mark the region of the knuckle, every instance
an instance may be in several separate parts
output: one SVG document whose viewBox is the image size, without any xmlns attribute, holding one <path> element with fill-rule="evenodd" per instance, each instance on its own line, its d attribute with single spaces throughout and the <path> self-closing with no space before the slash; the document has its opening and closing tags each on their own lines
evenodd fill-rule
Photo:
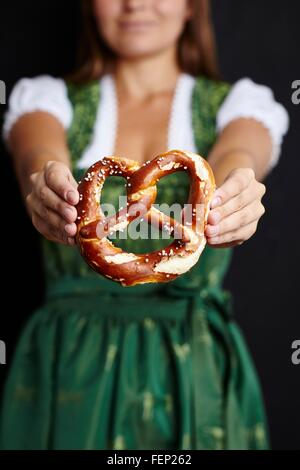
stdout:
<svg viewBox="0 0 300 470">
<path fill-rule="evenodd" d="M 29 177 L 30 182 L 33 184 L 35 183 L 38 176 L 38 172 L 34 172 L 36 173 L 32 173 Z"/>
<path fill-rule="evenodd" d="M 49 211 L 47 207 L 43 205 L 41 208 L 41 213 L 43 217 L 45 220 L 49 220 L 50 218 L 50 216 Z"/>
<path fill-rule="evenodd" d="M 222 187 L 222 188 L 218 190 L 219 194 L 218 194 L 223 202 L 224 201 L 225 201 L 229 199 L 229 193 L 227 189 Z M 217 208 L 219 209 L 217 210 L 221 210 L 221 206 Z"/>
<path fill-rule="evenodd" d="M 33 225 L 37 228 L 37 218 L 34 212 L 33 212 L 31 216 L 31 220 Z"/>
<path fill-rule="evenodd" d="M 238 193 L 237 200 L 237 209 L 238 211 L 242 209 L 244 205 L 244 197 L 242 193 L 240 193 L 239 195 Z"/>
<path fill-rule="evenodd" d="M 47 186 L 43 186 L 40 188 L 39 195 L 40 199 L 43 201 L 45 201 L 47 197 L 48 190 Z"/>
<path fill-rule="evenodd" d="M 47 182 L 51 185 L 53 185 L 57 179 L 57 174 L 55 170 L 55 169 L 52 168 L 48 170 L 46 174 L 46 178 Z"/>
<path fill-rule="evenodd" d="M 265 214 L 266 210 L 263 204 L 260 203 L 260 210 L 261 216 Z"/>
<path fill-rule="evenodd" d="M 45 234 L 37 216 L 34 212 L 31 217 L 32 223 L 36 230 L 43 235 L 45 235 Z"/>
<path fill-rule="evenodd" d="M 250 179 L 255 179 L 255 170 L 254 172 L 253 168 L 249 167 L 245 169 L 245 172 Z"/>
<path fill-rule="evenodd" d="M 50 161 L 46 163 L 45 170 L 45 178 L 48 183 L 49 181 L 49 184 L 53 184 L 57 179 L 59 171 L 60 163 L 55 161 Z"/>
<path fill-rule="evenodd" d="M 243 226 L 247 225 L 248 219 L 248 212 L 246 211 L 242 211 L 240 215 L 240 225 Z"/>
<path fill-rule="evenodd" d="M 48 172 L 53 170 L 53 168 L 54 170 L 57 164 L 57 162 L 50 160 L 45 164 L 45 170 L 48 174 Z"/>
<path fill-rule="evenodd" d="M 73 185 L 73 184 L 77 182 L 75 181 L 72 173 L 70 169 L 71 168 L 66 167 L 65 170 L 66 179 Z M 76 185 L 77 187 L 77 184 Z"/>
<path fill-rule="evenodd" d="M 235 177 L 235 185 L 237 192 L 241 192 L 244 189 L 245 185 L 245 179 L 239 172 Z"/>
<path fill-rule="evenodd" d="M 263 196 L 266 192 L 266 188 L 265 184 L 261 183 L 259 183 L 260 193 L 261 191 L 261 196 Z"/>
<path fill-rule="evenodd" d="M 260 204 L 259 211 L 259 217 L 261 217 L 265 214 L 266 210 L 264 206 L 262 205 L 264 204 Z"/>
<path fill-rule="evenodd" d="M 237 168 L 237 167 L 233 169 L 232 168 L 231 173 L 233 175 L 238 175 L 245 169 L 241 168 Z"/>
<path fill-rule="evenodd" d="M 246 239 L 244 240 L 247 240 L 251 238 L 255 233 L 257 230 L 257 222 L 252 223 L 249 229 L 246 233 L 244 238 Z"/>
<path fill-rule="evenodd" d="M 32 193 L 30 193 L 26 196 L 25 201 L 25 203 L 27 207 L 31 208 L 32 206 Z"/>
</svg>

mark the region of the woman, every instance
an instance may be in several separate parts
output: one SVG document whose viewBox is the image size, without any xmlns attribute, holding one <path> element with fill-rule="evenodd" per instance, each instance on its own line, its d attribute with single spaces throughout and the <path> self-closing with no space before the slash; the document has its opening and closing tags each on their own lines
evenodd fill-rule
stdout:
<svg viewBox="0 0 300 470">
<path fill-rule="evenodd" d="M 262 398 L 254 367 L 238 328 L 233 319 L 230 293 L 222 289 L 222 282 L 229 265 L 233 248 L 253 236 L 264 210 L 261 200 L 266 190 L 262 180 L 278 160 L 281 140 L 289 125 L 286 111 L 274 100 L 271 90 L 248 79 L 239 80 L 232 88 L 218 78 L 208 0 L 89 0 L 82 2 L 85 22 L 79 69 L 68 81 L 45 76 L 21 80 L 14 88 L 4 126 L 4 133 L 14 158 L 16 170 L 33 224 L 44 237 L 46 273 L 48 281 L 46 302 L 30 319 L 20 339 L 5 389 L 1 422 L 1 444 L 2 448 L 63 449 L 263 449 L 269 446 Z M 218 187 L 214 195 L 206 229 L 207 245 L 197 264 L 187 273 L 167 284 L 146 284 L 126 289 L 94 273 L 82 260 L 74 243 L 78 201 L 77 182 L 85 169 L 105 155 L 118 154 L 144 162 L 167 149 L 178 148 L 196 152 L 206 157 L 213 169 Z M 157 203 L 185 203 L 189 186 L 185 173 L 177 172 L 159 181 Z M 128 251 L 151 251 L 162 245 L 162 239 L 134 240 L 128 238 L 114 242 Z M 116 204 L 125 181 L 115 176 L 104 187 L 106 201 Z"/>
</svg>

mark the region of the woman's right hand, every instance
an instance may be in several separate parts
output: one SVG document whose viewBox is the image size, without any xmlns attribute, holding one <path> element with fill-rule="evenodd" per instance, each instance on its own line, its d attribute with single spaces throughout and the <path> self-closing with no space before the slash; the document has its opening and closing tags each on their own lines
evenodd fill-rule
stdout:
<svg viewBox="0 0 300 470">
<path fill-rule="evenodd" d="M 75 223 L 77 216 L 77 211 L 75 207 L 79 201 L 79 194 L 77 188 L 77 184 L 70 170 L 66 164 L 56 161 L 48 161 L 42 170 L 30 175 L 32 189 L 26 198 L 26 203 L 34 226 L 43 236 L 49 240 L 72 246 L 75 244 L 75 238 L 77 227 Z"/>
</svg>

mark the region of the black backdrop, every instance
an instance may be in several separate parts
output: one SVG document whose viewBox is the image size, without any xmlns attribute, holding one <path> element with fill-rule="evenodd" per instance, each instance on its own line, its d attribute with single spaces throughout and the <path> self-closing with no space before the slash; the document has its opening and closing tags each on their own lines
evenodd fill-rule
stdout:
<svg viewBox="0 0 300 470">
<path fill-rule="evenodd" d="M 300 123 L 300 107 L 291 103 L 291 82 L 300 78 L 300 71 L 297 49 L 299 39 L 297 31 L 300 10 L 298 1 L 260 0 L 213 0 L 213 11 L 222 72 L 225 78 L 232 82 L 241 77 L 248 76 L 257 81 L 271 86 L 277 99 L 285 105 L 290 114 L 291 126 L 284 145 L 280 163 L 266 179 L 267 192 L 264 198 L 266 213 L 260 223 L 255 237 L 245 244 L 235 249 L 232 265 L 224 285 L 234 292 L 236 316 L 246 336 L 262 381 L 266 402 L 274 449 L 300 449 L 300 367 L 291 363 L 291 342 L 300 338 L 300 296 L 298 291 L 300 258 L 297 238 L 299 229 L 297 195 L 298 180 L 300 172 L 300 158 L 297 147 L 297 127 Z M 0 79 L 6 82 L 8 94 L 17 78 L 45 73 L 59 75 L 69 71 L 73 64 L 78 36 L 79 21 L 78 0 L 45 0 L 9 1 L 1 2 L 0 27 Z M 43 294 L 43 278 L 38 249 L 38 239 L 24 211 L 9 158 L 0 142 L 1 166 L 1 270 L 3 287 L 1 297 L 0 337 L 7 345 L 7 366 L 0 365 L 0 386 L 8 370 L 16 340 L 22 326 L 34 308 L 41 302 Z M 6 108 L 0 105 L 0 118 Z"/>
</svg>

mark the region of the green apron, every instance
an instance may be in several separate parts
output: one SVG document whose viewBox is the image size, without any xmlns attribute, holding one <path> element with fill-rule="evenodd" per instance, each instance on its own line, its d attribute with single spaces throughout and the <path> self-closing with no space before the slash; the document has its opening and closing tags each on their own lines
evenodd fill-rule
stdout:
<svg viewBox="0 0 300 470">
<path fill-rule="evenodd" d="M 169 283 L 143 285 L 125 288 L 98 275 L 83 261 L 77 249 L 63 246 L 43 240 L 47 286 L 45 303 L 30 318 L 20 338 L 6 384 L 1 413 L 0 446 L 5 449 L 261 449 L 269 447 L 262 396 L 255 369 L 241 334 L 234 320 L 231 294 L 221 287 L 232 256 L 232 249 L 216 249 L 206 246 L 197 264 L 187 273 Z M 193 94 L 193 125 L 196 144 L 200 154 L 207 155 L 216 138 L 216 113 L 229 88 L 227 84 L 214 82 L 202 77 L 197 79 Z M 91 138 L 101 91 L 98 81 L 82 87 L 69 86 L 69 97 L 73 105 L 74 115 L 68 138 L 75 176 L 78 180 L 82 174 L 75 166 Z M 177 172 L 159 181 L 157 204 L 186 203 L 189 187 L 187 173 Z M 128 251 L 147 252 L 169 244 L 170 239 L 120 239 L 114 243 Z M 103 201 L 118 205 L 118 196 L 125 193 L 124 179 L 112 176 L 104 185 Z"/>
</svg>

